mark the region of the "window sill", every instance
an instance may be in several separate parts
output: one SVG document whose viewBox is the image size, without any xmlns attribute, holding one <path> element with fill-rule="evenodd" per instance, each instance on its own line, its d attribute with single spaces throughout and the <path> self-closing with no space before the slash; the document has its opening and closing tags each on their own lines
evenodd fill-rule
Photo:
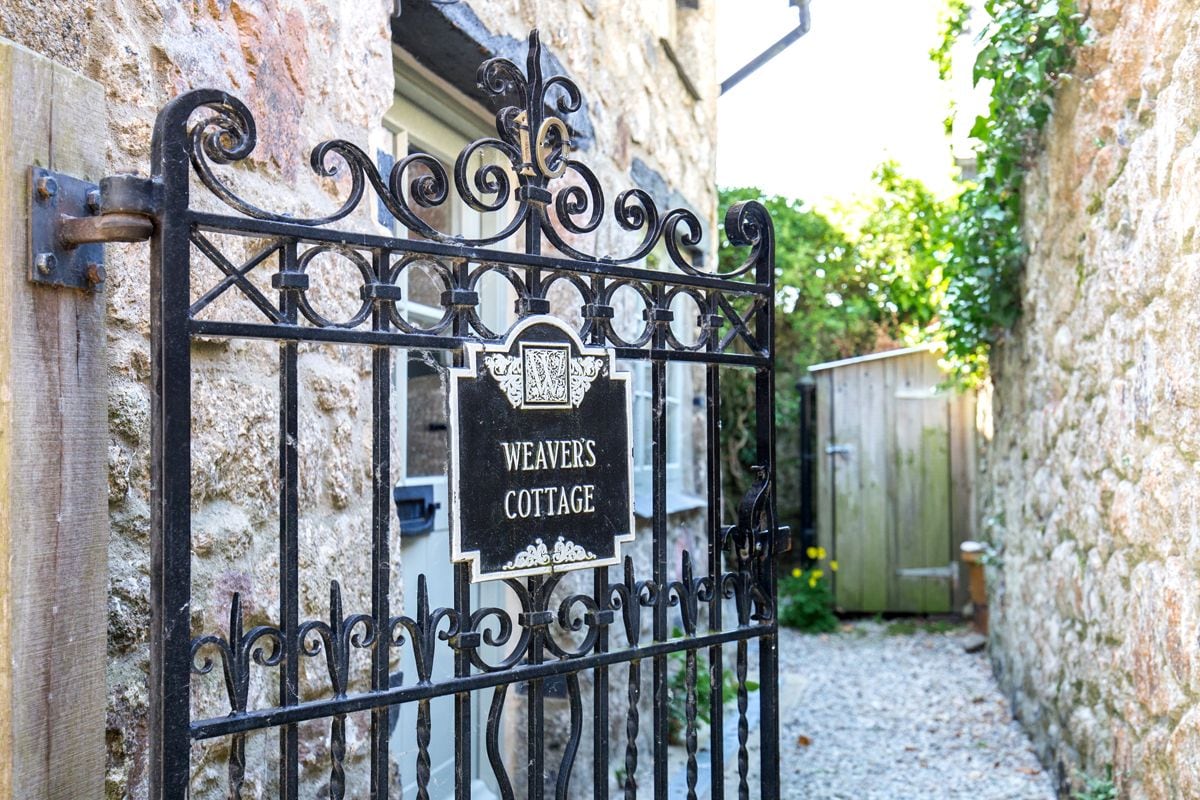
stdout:
<svg viewBox="0 0 1200 800">
<path fill-rule="evenodd" d="M 676 490 L 668 489 L 666 496 L 666 512 L 668 516 L 706 508 L 708 503 L 705 498 Z M 635 515 L 643 519 L 652 519 L 652 495 L 650 491 L 636 491 L 635 496 Z"/>
</svg>

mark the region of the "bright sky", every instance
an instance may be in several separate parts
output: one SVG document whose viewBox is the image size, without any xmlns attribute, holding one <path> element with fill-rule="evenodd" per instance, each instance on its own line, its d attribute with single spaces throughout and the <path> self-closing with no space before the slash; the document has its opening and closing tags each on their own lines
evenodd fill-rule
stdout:
<svg viewBox="0 0 1200 800">
<path fill-rule="evenodd" d="M 718 181 L 723 187 L 754 185 L 769 193 L 799 198 L 823 208 L 869 189 L 871 171 L 886 158 L 897 160 L 906 174 L 919 178 L 941 195 L 950 193 L 952 161 L 942 127 L 950 98 L 927 54 L 937 39 L 938 15 L 945 0 L 811 0 L 811 31 L 722 97 L 719 102 Z M 796 26 L 799 12 L 785 0 L 718 0 L 718 80 L 722 80 Z"/>
</svg>

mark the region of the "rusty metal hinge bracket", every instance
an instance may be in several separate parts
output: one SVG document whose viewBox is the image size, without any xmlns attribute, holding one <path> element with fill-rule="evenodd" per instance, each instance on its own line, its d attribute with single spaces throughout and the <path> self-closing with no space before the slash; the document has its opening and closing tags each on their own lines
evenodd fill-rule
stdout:
<svg viewBox="0 0 1200 800">
<path fill-rule="evenodd" d="M 29 173 L 29 237 L 28 278 L 35 283 L 80 289 L 91 292 L 99 290 L 105 279 L 103 243 L 143 241 L 150 237 L 154 228 L 153 218 L 159 205 L 158 185 L 151 180 L 129 175 L 121 175 L 104 178 L 99 185 L 39 167 L 31 167 Z"/>
</svg>

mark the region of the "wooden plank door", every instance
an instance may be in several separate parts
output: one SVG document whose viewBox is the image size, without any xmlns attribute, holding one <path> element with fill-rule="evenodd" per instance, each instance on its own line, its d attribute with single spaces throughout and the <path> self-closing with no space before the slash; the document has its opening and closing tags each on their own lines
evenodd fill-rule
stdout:
<svg viewBox="0 0 1200 800">
<path fill-rule="evenodd" d="M 973 398 L 937 389 L 943 378 L 933 354 L 923 352 L 847 365 L 823 371 L 818 378 L 817 404 L 818 444 L 818 540 L 840 567 L 833 579 L 836 604 L 845 611 L 878 612 L 946 613 L 954 608 L 952 574 L 957 544 L 972 528 L 971 480 L 974 450 L 971 427 Z"/>
<path fill-rule="evenodd" d="M 894 416 L 890 478 L 890 516 L 893 522 L 889 545 L 888 606 L 893 612 L 944 613 L 951 610 L 951 585 L 949 567 L 952 562 L 951 531 L 949 420 L 950 405 L 947 393 L 937 388 L 943 377 L 933 357 L 926 352 L 893 360 L 895 375 L 892 407 Z"/>
<path fill-rule="evenodd" d="M 830 514 L 819 517 L 820 530 L 828 531 L 826 548 L 839 565 L 834 586 L 837 605 L 847 611 L 887 611 L 888 538 L 887 445 L 886 409 L 888 401 L 883 368 L 878 361 L 829 370 L 824 394 L 829 401 L 821 400 L 820 443 L 823 448 L 821 486 L 830 488 Z"/>
</svg>

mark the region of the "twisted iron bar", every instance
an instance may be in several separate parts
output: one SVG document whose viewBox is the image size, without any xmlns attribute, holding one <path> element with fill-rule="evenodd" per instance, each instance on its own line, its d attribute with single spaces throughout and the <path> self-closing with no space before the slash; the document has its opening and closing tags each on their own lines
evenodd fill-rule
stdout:
<svg viewBox="0 0 1200 800">
<path fill-rule="evenodd" d="M 738 754 L 739 800 L 749 800 L 749 765 L 748 742 L 749 736 L 748 713 L 748 697 L 747 676 L 748 646 L 744 640 L 738 640 L 737 647 L 736 669 L 738 720 Z"/>
<path fill-rule="evenodd" d="M 244 632 L 244 619 L 240 593 L 235 592 L 232 597 L 226 637 L 207 635 L 194 639 L 191 646 L 191 670 L 196 675 L 206 675 L 215 667 L 211 656 L 205 656 L 203 662 L 197 664 L 196 657 L 205 648 L 215 648 L 221 657 L 224 679 L 232 713 L 243 713 L 247 710 L 251 662 L 267 667 L 274 667 L 282 662 L 284 651 L 282 634 L 279 628 L 268 626 L 258 626 Z M 246 763 L 245 754 L 245 733 L 232 736 L 228 765 L 229 797 L 239 800 L 244 787 Z M 257 643 L 263 639 L 269 639 L 273 648 L 267 654 Z"/>
<path fill-rule="evenodd" d="M 232 738 L 227 770 L 229 782 L 229 800 L 241 800 L 244 785 L 246 765 L 245 748 L 246 736 L 238 735 Z"/>
<path fill-rule="evenodd" d="M 516 800 L 500 748 L 499 740 L 501 719 L 507 693 L 508 684 L 500 684 L 495 687 L 488 717 L 485 733 L 485 745 L 488 759 L 496 779 L 497 787 L 502 800 Z"/>
<path fill-rule="evenodd" d="M 685 711 L 687 764 L 686 769 L 687 797 L 691 800 L 695 800 L 698 775 L 697 755 L 698 745 L 697 716 L 698 711 L 697 694 L 697 652 L 690 649 L 686 651 L 685 674 Z"/>
<path fill-rule="evenodd" d="M 368 615 L 359 613 L 345 618 L 340 583 L 334 579 L 330 585 L 329 621 L 308 621 L 300 626 L 297 633 L 301 655 L 313 658 L 325 652 L 328 673 L 335 697 L 344 697 L 348 691 L 350 659 L 352 648 L 367 649 L 375 642 L 376 634 L 373 619 Z M 330 734 L 330 796 L 336 800 L 342 800 L 345 795 L 346 716 L 340 713 L 332 719 Z M 315 633 L 318 637 L 310 641 L 309 636 Z"/>
<path fill-rule="evenodd" d="M 621 613 L 626 638 L 630 647 L 637 648 L 642 631 L 641 613 L 642 608 L 654 608 L 660 601 L 661 592 L 653 580 L 636 580 L 632 556 L 626 556 L 624 560 L 623 581 L 609 585 L 608 589 L 610 606 Z M 640 724 L 638 705 L 641 688 L 640 658 L 629 661 L 628 671 L 624 797 L 628 800 L 636 798 L 636 774 L 638 758 L 637 740 Z"/>
<path fill-rule="evenodd" d="M 567 800 L 572 772 L 582 736 L 582 701 L 578 672 L 567 673 L 566 679 L 570 716 L 570 731 L 560 764 L 556 784 L 556 800 Z"/>
<path fill-rule="evenodd" d="M 638 751 L 637 740 L 640 723 L 638 704 L 640 697 L 640 658 L 629 661 L 628 672 L 626 731 L 626 745 L 624 765 L 625 773 L 623 788 L 625 800 L 635 800 L 637 787 L 636 775 L 638 760 Z"/>
<path fill-rule="evenodd" d="M 346 781 L 345 777 L 344 762 L 346 754 L 346 715 L 340 714 L 334 717 L 331 722 L 331 733 L 330 754 L 331 762 L 329 786 L 329 796 L 335 800 L 342 800 L 345 796 Z"/>
<path fill-rule="evenodd" d="M 431 776 L 431 759 L 429 753 L 429 747 L 431 739 L 431 729 L 430 704 L 428 699 L 423 699 L 418 702 L 418 710 L 416 728 L 418 750 L 416 762 L 417 796 L 418 800 L 429 800 L 429 784 Z"/>
</svg>

